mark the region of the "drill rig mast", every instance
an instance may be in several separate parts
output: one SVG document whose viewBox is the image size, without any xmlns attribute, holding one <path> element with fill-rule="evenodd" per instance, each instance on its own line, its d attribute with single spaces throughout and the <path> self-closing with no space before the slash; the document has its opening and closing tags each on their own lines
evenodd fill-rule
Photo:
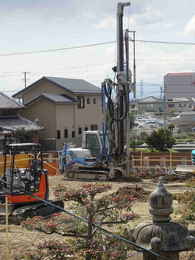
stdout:
<svg viewBox="0 0 195 260">
<path fill-rule="evenodd" d="M 131 5 L 128 1 L 127 3 L 118 3 L 117 10 L 117 66 L 113 68 L 116 74 L 116 82 L 111 81 L 110 79 L 106 79 L 102 84 L 102 87 L 107 98 L 107 102 L 106 106 L 107 114 L 106 125 L 108 137 L 110 145 L 110 152 L 114 169 L 115 168 L 118 167 L 122 169 L 122 175 L 128 176 L 128 165 L 127 163 L 129 154 L 128 153 L 128 130 L 129 101 L 129 97 L 131 81 L 131 76 L 129 72 L 129 41 L 128 30 L 126 30 L 124 35 L 123 26 L 123 19 L 124 7 Z M 112 96 L 115 89 L 115 102 Z"/>
</svg>

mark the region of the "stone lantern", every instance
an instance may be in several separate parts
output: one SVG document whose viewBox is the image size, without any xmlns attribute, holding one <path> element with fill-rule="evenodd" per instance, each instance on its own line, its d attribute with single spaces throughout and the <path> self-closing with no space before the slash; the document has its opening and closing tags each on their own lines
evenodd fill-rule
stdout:
<svg viewBox="0 0 195 260">
<path fill-rule="evenodd" d="M 161 179 L 159 183 L 157 184 L 157 188 L 150 194 L 149 199 L 149 211 L 152 216 L 152 222 L 144 223 L 140 224 L 134 229 L 133 236 L 134 241 L 139 245 L 154 252 L 158 253 L 161 257 L 156 256 L 146 252 L 143 253 L 142 260 L 157 260 L 164 259 L 175 260 L 179 260 L 179 252 L 189 250 L 195 247 L 195 237 L 190 235 L 188 229 L 179 223 L 175 223 L 171 221 L 170 215 L 173 211 L 172 206 L 172 196 L 166 189 Z"/>
</svg>

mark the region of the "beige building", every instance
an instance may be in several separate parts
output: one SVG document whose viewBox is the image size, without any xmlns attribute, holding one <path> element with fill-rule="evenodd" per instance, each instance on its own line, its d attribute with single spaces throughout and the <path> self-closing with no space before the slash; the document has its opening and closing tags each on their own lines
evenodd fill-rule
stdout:
<svg viewBox="0 0 195 260">
<path fill-rule="evenodd" d="M 164 87 L 166 99 L 169 99 L 181 97 L 195 97 L 195 72 L 181 72 L 179 73 L 169 73 L 164 76 Z"/>
<path fill-rule="evenodd" d="M 84 130 L 95 130 L 100 128 L 103 119 L 103 115 L 101 109 L 101 89 L 86 81 L 81 79 L 72 79 L 52 77 L 42 77 L 42 78 L 14 95 L 24 106 L 23 114 L 29 119 L 38 121 L 45 129 L 42 133 L 43 134 L 43 138 L 49 141 L 53 140 L 57 149 L 61 148 L 64 143 L 74 143 L 78 144 L 80 142 L 83 129 Z"/>
</svg>

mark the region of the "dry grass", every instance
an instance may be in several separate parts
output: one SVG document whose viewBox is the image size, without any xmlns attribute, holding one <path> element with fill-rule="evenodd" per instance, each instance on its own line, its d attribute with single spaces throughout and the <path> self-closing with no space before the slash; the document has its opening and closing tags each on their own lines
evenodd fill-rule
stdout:
<svg viewBox="0 0 195 260">
<path fill-rule="evenodd" d="M 62 241 L 63 237 L 59 235 L 55 234 L 48 235 L 40 232 L 34 231 L 32 232 L 22 228 L 21 226 L 10 225 L 8 235 L 5 231 L 5 226 L 0 225 L 0 260 L 12 260 L 15 252 L 26 248 L 31 246 L 33 242 L 38 242 L 45 239 L 58 239 Z M 69 188 L 75 189 L 80 187 L 84 182 L 80 181 L 64 181 L 62 175 L 55 176 L 49 177 L 50 193 L 50 199 L 54 199 L 53 188 L 59 184 L 62 183 Z M 140 215 L 141 217 L 131 222 L 129 227 L 132 228 L 139 223 L 144 222 L 151 219 L 149 215 L 147 202 L 137 202 L 133 207 L 134 212 Z M 184 189 L 184 185 L 180 184 L 179 185 L 173 184 L 168 185 L 168 190 L 172 192 L 180 192 Z M 154 190 L 156 184 L 151 183 L 147 180 L 146 182 L 137 184 L 143 186 L 146 190 L 150 191 Z M 112 182 L 112 191 L 116 191 L 120 187 L 128 185 L 134 185 L 136 184 L 117 182 Z M 182 256 L 182 260 L 190 260 L 195 259 L 195 255 L 194 258 L 190 258 L 189 254 Z"/>
</svg>

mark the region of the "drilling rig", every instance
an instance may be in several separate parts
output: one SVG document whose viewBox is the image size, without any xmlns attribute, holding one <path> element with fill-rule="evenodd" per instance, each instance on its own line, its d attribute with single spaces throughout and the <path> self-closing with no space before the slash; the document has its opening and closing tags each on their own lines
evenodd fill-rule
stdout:
<svg viewBox="0 0 195 260">
<path fill-rule="evenodd" d="M 129 31 L 123 29 L 123 19 L 125 7 L 131 6 L 129 2 L 118 3 L 117 10 L 117 64 L 112 69 L 115 74 L 115 80 L 105 79 L 102 84 L 102 108 L 104 115 L 104 121 L 101 131 L 87 131 L 83 132 L 82 144 L 82 148 L 69 148 L 66 144 L 60 154 L 60 168 L 68 178 L 89 179 L 96 179 L 100 180 L 128 177 L 129 171 L 129 147 L 128 143 L 129 121 L 129 96 L 132 84 L 131 83 L 131 73 L 129 69 Z"/>
</svg>

